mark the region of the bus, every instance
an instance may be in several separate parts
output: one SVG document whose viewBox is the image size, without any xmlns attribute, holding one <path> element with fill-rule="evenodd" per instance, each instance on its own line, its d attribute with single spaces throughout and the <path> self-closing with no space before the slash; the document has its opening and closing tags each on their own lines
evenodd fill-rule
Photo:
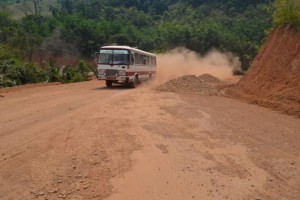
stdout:
<svg viewBox="0 0 300 200">
<path fill-rule="evenodd" d="M 127 46 L 103 46 L 97 54 L 99 54 L 97 80 L 105 80 L 107 88 L 112 87 L 113 83 L 120 84 L 125 84 L 129 85 L 133 88 L 137 87 L 137 83 L 144 81 L 149 80 L 155 77 L 156 73 L 156 56 L 151 53 Z"/>
</svg>

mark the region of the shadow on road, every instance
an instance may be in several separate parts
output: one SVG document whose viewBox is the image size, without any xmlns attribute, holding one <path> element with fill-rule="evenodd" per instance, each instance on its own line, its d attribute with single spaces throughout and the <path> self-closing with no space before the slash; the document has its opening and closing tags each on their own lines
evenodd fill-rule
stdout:
<svg viewBox="0 0 300 200">
<path fill-rule="evenodd" d="M 125 85 L 113 85 L 113 86 L 109 88 L 105 86 L 96 88 L 92 89 L 94 90 L 128 90 L 135 89 Z"/>
</svg>

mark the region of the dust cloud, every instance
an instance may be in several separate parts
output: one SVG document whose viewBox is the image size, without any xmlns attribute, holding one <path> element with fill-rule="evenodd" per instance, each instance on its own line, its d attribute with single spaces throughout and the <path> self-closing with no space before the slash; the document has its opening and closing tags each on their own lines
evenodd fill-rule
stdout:
<svg viewBox="0 0 300 200">
<path fill-rule="evenodd" d="M 224 80 L 233 76 L 233 70 L 239 69 L 241 65 L 239 58 L 230 53 L 222 53 L 216 50 L 212 50 L 203 57 L 192 51 L 185 48 L 177 48 L 166 53 L 157 55 L 157 60 L 158 64 L 157 69 L 157 81 L 161 83 L 185 75 L 194 75 L 198 76 L 202 74 L 209 74 Z"/>
</svg>

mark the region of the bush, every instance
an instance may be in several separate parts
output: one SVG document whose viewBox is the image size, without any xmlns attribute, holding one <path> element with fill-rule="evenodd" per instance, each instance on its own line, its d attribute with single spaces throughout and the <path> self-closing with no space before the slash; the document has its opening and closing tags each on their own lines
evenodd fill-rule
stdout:
<svg viewBox="0 0 300 200">
<path fill-rule="evenodd" d="M 47 76 L 45 72 L 43 70 L 31 63 L 29 63 L 25 64 L 17 60 L 13 59 L 6 59 L 8 60 L 4 60 L 0 61 L 0 67 L 1 83 L 0 83 L 2 87 L 10 87 L 12 86 L 25 84 L 32 83 L 37 83 L 42 82 L 47 80 Z"/>
<path fill-rule="evenodd" d="M 9 79 L 7 79 L 7 78 L 4 74 L 0 74 L 0 88 L 7 87 L 11 87 L 16 86 L 16 82 Z"/>
<path fill-rule="evenodd" d="M 60 70 L 58 67 L 54 66 L 54 63 L 50 61 L 50 63 L 48 65 L 48 82 L 61 82 Z"/>
<path fill-rule="evenodd" d="M 43 82 L 47 80 L 47 76 L 45 72 L 40 68 L 31 63 L 28 63 L 24 65 L 18 65 L 16 66 L 16 70 L 19 72 L 20 76 L 18 77 L 21 82 L 21 84 L 36 83 Z"/>
<path fill-rule="evenodd" d="M 275 8 L 276 10 L 274 14 L 274 22 L 275 26 L 279 26 L 283 24 L 291 24 L 295 25 L 300 26 L 300 1 L 298 0 L 276 0 L 275 3 Z"/>
<path fill-rule="evenodd" d="M 81 60 L 77 66 L 75 67 L 67 66 L 63 71 L 62 77 L 63 81 L 63 82 L 67 83 L 76 82 L 86 81 L 88 76 L 88 72 L 90 71 L 89 67 L 85 62 Z"/>
<path fill-rule="evenodd" d="M 88 73 L 90 70 L 88 64 L 87 64 L 82 60 L 81 59 L 77 67 L 77 68 L 80 73 Z"/>
<path fill-rule="evenodd" d="M 4 60 L 0 60 L 0 88 L 5 87 L 10 87 L 23 84 L 45 82 L 45 81 L 52 82 L 57 82 L 68 83 L 86 81 L 88 76 L 88 72 L 90 71 L 89 67 L 84 61 L 80 61 L 76 67 L 67 66 L 66 68 L 61 68 L 57 67 L 51 62 L 50 62 L 46 71 L 38 67 L 31 63 L 23 63 L 16 59 L 6 59 Z"/>
<path fill-rule="evenodd" d="M 62 77 L 64 82 L 67 83 L 78 82 L 83 81 L 85 80 L 81 73 L 76 70 L 76 68 L 69 66 L 64 69 L 63 75 Z"/>
</svg>

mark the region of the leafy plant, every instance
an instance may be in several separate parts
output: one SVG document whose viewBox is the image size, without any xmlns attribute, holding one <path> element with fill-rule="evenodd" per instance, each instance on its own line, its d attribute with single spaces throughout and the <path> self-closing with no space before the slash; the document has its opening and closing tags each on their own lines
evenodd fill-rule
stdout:
<svg viewBox="0 0 300 200">
<path fill-rule="evenodd" d="M 16 86 L 16 82 L 9 79 L 3 74 L 0 74 L 0 88 L 7 87 L 11 87 Z"/>
<path fill-rule="evenodd" d="M 3 87 L 19 85 L 31 83 L 37 83 L 42 82 L 47 80 L 47 74 L 42 69 L 31 63 L 22 63 L 22 62 L 15 59 L 9 59 L 5 60 L 2 60 L 0 63 L 1 86 Z"/>
<path fill-rule="evenodd" d="M 81 60 L 77 66 L 75 67 L 67 66 L 63 71 L 62 78 L 63 82 L 67 83 L 76 82 L 86 81 L 88 76 L 88 73 L 90 70 L 88 66 L 85 62 Z"/>
<path fill-rule="evenodd" d="M 58 67 L 54 66 L 54 64 L 51 60 L 50 63 L 48 65 L 48 82 L 61 82 L 60 70 Z"/>
</svg>

